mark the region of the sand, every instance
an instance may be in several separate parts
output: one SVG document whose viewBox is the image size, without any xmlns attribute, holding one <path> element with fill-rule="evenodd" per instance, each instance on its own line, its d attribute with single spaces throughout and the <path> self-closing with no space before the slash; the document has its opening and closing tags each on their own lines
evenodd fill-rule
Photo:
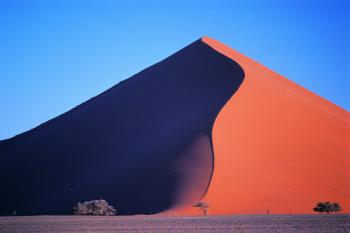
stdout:
<svg viewBox="0 0 350 233">
<path fill-rule="evenodd" d="M 198 217 L 147 217 L 143 216 L 135 217 L 89 217 L 55 216 L 17 217 L 0 217 L 0 231 L 3 233 L 25 233 L 29 232 L 44 233 L 54 233 L 100 232 L 147 233 L 158 233 L 162 232 L 173 233 L 232 233 L 290 233 L 294 232 L 303 233 L 344 233 L 350 231 L 350 222 L 349 215 L 257 215 L 243 216 L 220 216 Z"/>
<path fill-rule="evenodd" d="M 350 212 L 350 128 L 349 113 L 343 109 L 307 90 L 265 67 L 211 38 L 205 37 L 203 41 L 218 51 L 237 62 L 243 69 L 245 73 L 244 82 L 224 107 L 215 122 L 213 132 L 213 141 L 215 160 L 214 174 L 204 200 L 212 204 L 212 213 L 218 214 L 231 213 L 264 213 L 268 210 L 272 213 L 312 213 L 312 208 L 318 201 L 329 201 L 338 202 L 342 205 L 345 212 Z M 316 82 L 318 77 L 311 77 Z"/>
</svg>

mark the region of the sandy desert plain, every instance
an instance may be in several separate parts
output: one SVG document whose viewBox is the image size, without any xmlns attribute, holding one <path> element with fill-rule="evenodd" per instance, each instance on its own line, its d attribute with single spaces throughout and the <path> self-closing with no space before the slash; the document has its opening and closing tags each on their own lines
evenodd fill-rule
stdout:
<svg viewBox="0 0 350 233">
<path fill-rule="evenodd" d="M 52 233 L 75 232 L 111 232 L 136 233 L 140 232 L 151 233 L 163 232 L 174 233 L 187 232 L 191 233 L 198 232 L 204 233 L 209 232 L 228 233 L 232 232 L 257 233 L 275 233 L 279 232 L 288 233 L 292 232 L 313 233 L 341 233 L 350 232 L 350 214 L 318 215 L 274 215 L 243 215 L 221 216 L 210 216 L 200 217 L 196 216 L 180 217 L 158 216 L 115 216 L 111 217 L 81 216 L 34 216 L 12 217 L 0 217 L 0 233 L 16 233 L 31 232 L 40 233 L 47 232 Z"/>
</svg>

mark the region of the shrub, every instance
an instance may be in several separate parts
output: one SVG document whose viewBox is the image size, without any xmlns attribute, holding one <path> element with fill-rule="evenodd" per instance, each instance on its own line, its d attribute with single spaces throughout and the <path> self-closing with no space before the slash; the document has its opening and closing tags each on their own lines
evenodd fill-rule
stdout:
<svg viewBox="0 0 350 233">
<path fill-rule="evenodd" d="M 320 202 L 312 209 L 316 212 L 322 213 L 326 213 L 328 214 L 332 212 L 339 212 L 341 211 L 341 207 L 340 207 L 339 203 L 324 202 Z"/>
<path fill-rule="evenodd" d="M 76 215 L 98 215 L 103 216 L 101 215 L 108 216 L 116 215 L 116 209 L 108 204 L 107 201 L 100 199 L 102 200 L 97 200 L 87 201 L 83 203 L 78 202 L 73 208 L 73 213 Z"/>
<path fill-rule="evenodd" d="M 198 202 L 193 205 L 193 207 L 201 208 L 200 209 L 203 213 L 203 215 L 207 215 L 208 207 L 209 209 L 209 204 L 205 202 L 201 201 Z"/>
</svg>

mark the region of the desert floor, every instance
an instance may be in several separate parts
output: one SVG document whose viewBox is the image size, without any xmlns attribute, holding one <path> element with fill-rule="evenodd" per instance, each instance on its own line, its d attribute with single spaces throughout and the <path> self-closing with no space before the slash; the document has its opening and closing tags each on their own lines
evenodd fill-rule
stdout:
<svg viewBox="0 0 350 233">
<path fill-rule="evenodd" d="M 77 216 L 37 216 L 15 217 L 0 217 L 0 232 L 5 233 L 9 232 L 13 233 L 22 232 L 91 232 L 130 232 L 134 233 L 143 232 L 151 233 L 162 232 L 166 232 L 171 233 L 176 232 L 219 232 L 223 233 L 236 232 L 256 232 L 263 233 L 282 232 L 286 233 L 293 232 L 303 232 L 307 233 L 318 232 L 316 233 L 325 232 L 333 233 L 340 232 L 350 232 L 350 215 L 340 214 L 342 215 L 250 215 L 228 216 L 188 217 L 141 216 L 133 216 L 99 217 L 89 216 L 85 217 Z"/>
</svg>

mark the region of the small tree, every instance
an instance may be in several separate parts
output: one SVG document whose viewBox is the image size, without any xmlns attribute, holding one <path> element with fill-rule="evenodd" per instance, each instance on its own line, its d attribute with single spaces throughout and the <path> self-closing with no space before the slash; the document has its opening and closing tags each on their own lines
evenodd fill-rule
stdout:
<svg viewBox="0 0 350 233">
<path fill-rule="evenodd" d="M 339 203 L 323 202 L 319 202 L 313 209 L 315 212 L 331 214 L 329 213 L 333 212 L 337 212 L 341 211 L 341 207 L 340 207 Z"/>
<path fill-rule="evenodd" d="M 109 216 L 116 215 L 116 211 L 114 207 L 110 206 L 107 202 L 107 201 L 100 199 L 102 200 L 97 200 L 87 201 L 83 203 L 78 202 L 73 208 L 73 213 L 76 215 L 100 215 Z"/>
<path fill-rule="evenodd" d="M 193 205 L 193 207 L 201 208 L 200 209 L 203 213 L 203 215 L 207 215 L 208 210 L 209 206 L 209 204 L 205 202 L 201 201 L 198 202 Z"/>
</svg>

